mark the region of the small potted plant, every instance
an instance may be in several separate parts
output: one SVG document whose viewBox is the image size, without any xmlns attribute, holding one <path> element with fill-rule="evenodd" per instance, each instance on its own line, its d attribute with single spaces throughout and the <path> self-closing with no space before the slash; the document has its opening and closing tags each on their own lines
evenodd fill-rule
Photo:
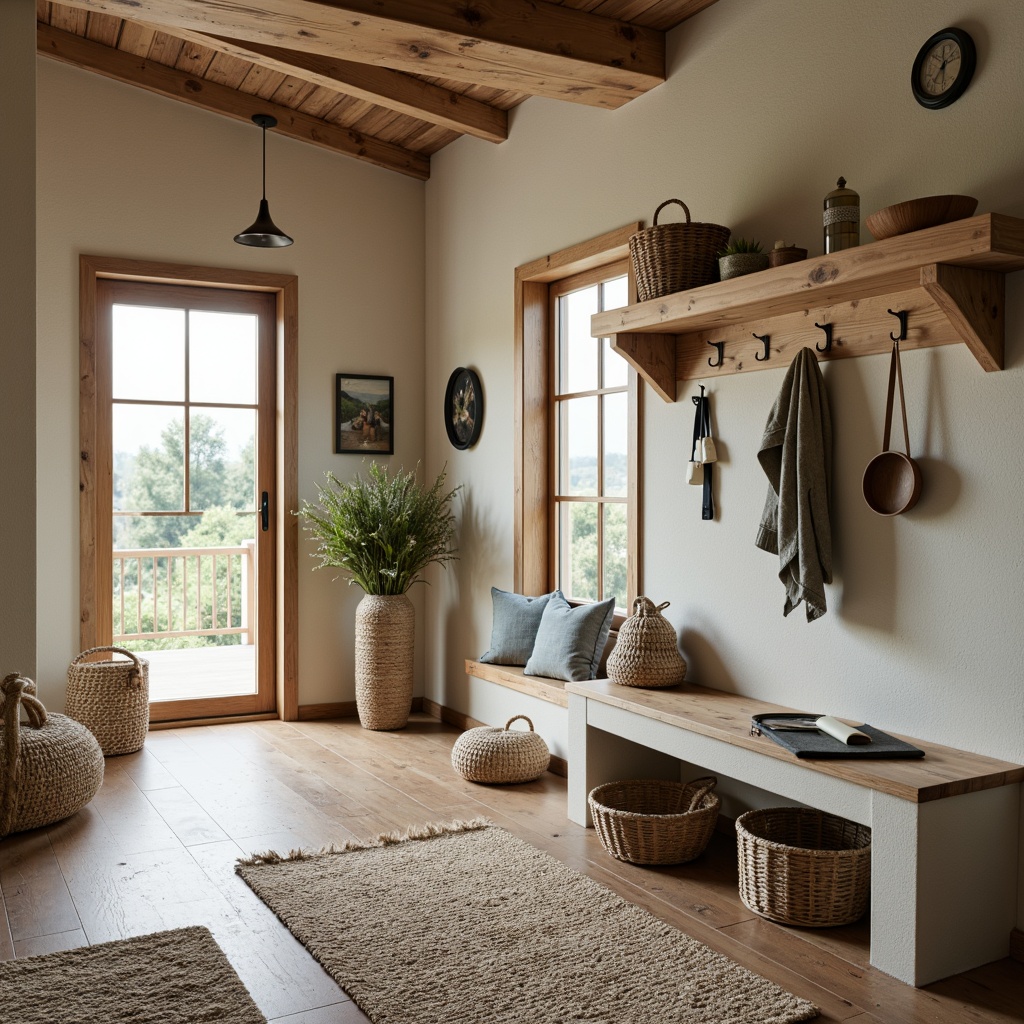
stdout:
<svg viewBox="0 0 1024 1024">
<path fill-rule="evenodd" d="M 458 557 L 453 546 L 455 519 L 450 507 L 457 488 L 446 492 L 444 470 L 429 489 L 417 483 L 415 473 L 398 473 L 389 478 L 386 467 L 371 462 L 367 479 L 360 475 L 345 484 L 328 471 L 326 485 L 318 485 L 319 503 L 303 502 L 298 514 L 317 543 L 318 568 L 339 568 L 365 593 L 356 610 L 355 647 L 356 705 L 362 727 L 374 730 L 398 729 L 406 726 L 412 700 L 415 612 L 405 592 L 421 579 L 423 571 L 430 563 L 444 564 Z"/>
<path fill-rule="evenodd" d="M 718 255 L 720 278 L 724 280 L 766 269 L 769 263 L 768 254 L 764 253 L 758 241 L 735 237 Z"/>
</svg>

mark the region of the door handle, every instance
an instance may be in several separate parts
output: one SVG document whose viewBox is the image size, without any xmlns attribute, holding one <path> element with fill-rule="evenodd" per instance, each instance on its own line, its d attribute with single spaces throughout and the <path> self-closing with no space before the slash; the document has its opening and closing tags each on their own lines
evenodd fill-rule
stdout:
<svg viewBox="0 0 1024 1024">
<path fill-rule="evenodd" d="M 234 515 L 238 516 L 259 515 L 262 532 L 269 532 L 269 495 L 268 491 L 261 491 L 260 506 L 255 510 L 236 511 Z M 203 513 L 195 513 L 200 516 Z"/>
</svg>

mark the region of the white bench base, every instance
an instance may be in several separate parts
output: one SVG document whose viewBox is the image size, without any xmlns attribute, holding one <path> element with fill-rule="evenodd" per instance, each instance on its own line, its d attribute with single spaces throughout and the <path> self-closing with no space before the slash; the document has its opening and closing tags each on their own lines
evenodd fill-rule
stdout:
<svg viewBox="0 0 1024 1024">
<path fill-rule="evenodd" d="M 810 769 L 807 765 L 771 757 L 575 693 L 569 693 L 568 816 L 579 825 L 590 825 L 587 795 L 596 785 L 628 777 L 679 777 L 679 761 L 771 791 L 779 795 L 872 827 L 872 868 L 870 962 L 876 968 L 917 987 L 1007 956 L 1014 922 L 1021 784 L 1011 784 L 919 803 Z"/>
</svg>

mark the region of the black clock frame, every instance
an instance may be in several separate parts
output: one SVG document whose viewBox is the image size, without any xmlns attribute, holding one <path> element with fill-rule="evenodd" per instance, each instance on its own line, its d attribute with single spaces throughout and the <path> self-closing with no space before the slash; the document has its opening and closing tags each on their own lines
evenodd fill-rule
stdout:
<svg viewBox="0 0 1024 1024">
<path fill-rule="evenodd" d="M 464 450 L 473 446 L 478 439 L 481 431 L 484 411 L 484 399 L 479 377 L 473 370 L 466 367 L 458 367 L 451 374 L 447 384 L 444 401 L 444 409 L 445 427 L 449 441 L 456 449 Z M 455 389 L 462 379 L 473 386 L 473 424 L 468 434 L 461 437 L 456 429 L 453 420 Z"/>
<path fill-rule="evenodd" d="M 928 109 L 941 109 L 955 102 L 968 88 L 976 67 L 977 57 L 975 44 L 970 34 L 961 29 L 950 27 L 936 33 L 926 41 L 920 49 L 913 63 L 911 75 L 911 86 L 914 97 L 920 105 Z M 945 40 L 952 40 L 959 46 L 961 54 L 961 71 L 948 90 L 939 95 L 927 94 L 921 87 L 920 78 L 922 67 L 929 52 L 936 44 Z"/>
</svg>

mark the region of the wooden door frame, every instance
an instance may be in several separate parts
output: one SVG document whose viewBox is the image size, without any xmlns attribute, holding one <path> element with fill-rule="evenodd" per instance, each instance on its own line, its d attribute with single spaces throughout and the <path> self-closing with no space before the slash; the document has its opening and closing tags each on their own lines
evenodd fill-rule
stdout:
<svg viewBox="0 0 1024 1024">
<path fill-rule="evenodd" d="M 291 511 L 298 508 L 297 434 L 298 356 L 298 278 L 290 275 L 88 255 L 79 256 L 80 281 L 80 641 L 82 650 L 99 645 L 103 620 L 97 597 L 99 588 L 98 529 L 103 529 L 104 513 L 98 506 L 97 474 L 113 472 L 110 466 L 97 466 L 94 440 L 98 418 L 95 358 L 98 330 L 97 281 L 104 278 L 156 283 L 216 287 L 275 293 L 277 318 L 276 472 L 281 500 L 275 503 L 274 526 L 276 537 L 276 655 L 275 680 L 278 718 L 289 721 L 298 720 L 298 521 Z"/>
</svg>

